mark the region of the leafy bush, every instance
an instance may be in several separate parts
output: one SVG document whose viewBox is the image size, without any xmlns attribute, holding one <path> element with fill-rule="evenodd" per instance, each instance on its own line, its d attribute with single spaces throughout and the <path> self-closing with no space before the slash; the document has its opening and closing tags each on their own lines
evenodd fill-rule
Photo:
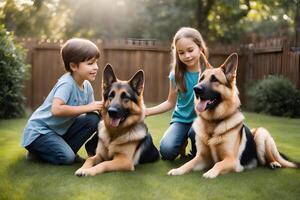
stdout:
<svg viewBox="0 0 300 200">
<path fill-rule="evenodd" d="M 7 32 L 3 25 L 0 25 L 0 118 L 12 118 L 19 117 L 23 116 L 25 112 L 25 108 L 24 103 L 25 103 L 25 99 L 23 95 L 24 82 L 27 77 L 28 73 L 28 68 L 29 66 L 25 64 L 25 53 L 23 49 L 19 45 L 15 44 L 13 35 Z"/>
<path fill-rule="evenodd" d="M 270 75 L 267 79 L 259 81 L 254 85 L 250 89 L 248 94 L 250 97 L 254 111 L 267 113 L 272 115 L 281 116 L 296 117 L 300 116 L 300 93 L 296 90 L 294 86 L 288 79 L 281 76 L 276 76 Z"/>
</svg>

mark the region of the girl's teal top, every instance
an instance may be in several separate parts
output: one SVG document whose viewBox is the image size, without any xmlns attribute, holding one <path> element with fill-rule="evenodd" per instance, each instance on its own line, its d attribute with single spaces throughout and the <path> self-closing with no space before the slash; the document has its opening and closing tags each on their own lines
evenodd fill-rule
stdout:
<svg viewBox="0 0 300 200">
<path fill-rule="evenodd" d="M 184 94 L 178 90 L 177 100 L 175 108 L 172 115 L 171 123 L 175 122 L 188 123 L 192 123 L 196 115 L 194 108 L 194 94 L 193 87 L 197 84 L 199 76 L 199 72 L 191 72 L 187 71 L 184 76 L 186 86 L 187 90 Z M 175 76 L 174 72 L 169 73 L 169 79 L 171 80 L 172 86 L 174 89 L 176 87 Z"/>
</svg>

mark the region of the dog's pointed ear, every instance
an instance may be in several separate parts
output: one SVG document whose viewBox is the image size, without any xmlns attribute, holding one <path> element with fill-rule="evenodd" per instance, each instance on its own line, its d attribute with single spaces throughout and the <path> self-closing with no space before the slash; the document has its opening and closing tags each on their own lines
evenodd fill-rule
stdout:
<svg viewBox="0 0 300 200">
<path fill-rule="evenodd" d="M 209 64 L 209 63 L 207 59 L 207 58 L 201 50 L 199 60 L 200 64 L 200 68 L 202 72 L 206 69 L 214 68 Z"/>
<path fill-rule="evenodd" d="M 233 81 L 235 78 L 237 73 L 238 59 L 238 54 L 236 53 L 232 53 L 225 61 L 220 67 L 223 71 L 226 77 L 229 82 Z"/>
<path fill-rule="evenodd" d="M 134 74 L 132 78 L 128 81 L 130 86 L 131 86 L 131 87 L 138 95 L 139 97 L 142 93 L 144 88 L 144 71 L 142 70 L 140 70 Z"/>
<path fill-rule="evenodd" d="M 109 64 L 108 63 L 105 67 L 104 72 L 103 70 L 102 86 L 103 91 L 106 91 L 112 84 L 113 83 L 117 81 L 117 79 L 114 73 L 112 66 Z"/>
</svg>

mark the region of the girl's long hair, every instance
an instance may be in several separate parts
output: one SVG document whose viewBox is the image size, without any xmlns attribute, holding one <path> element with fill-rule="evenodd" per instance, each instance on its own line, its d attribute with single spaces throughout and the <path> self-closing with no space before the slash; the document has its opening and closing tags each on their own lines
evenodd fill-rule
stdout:
<svg viewBox="0 0 300 200">
<path fill-rule="evenodd" d="M 175 73 L 175 80 L 177 87 L 180 92 L 186 92 L 186 87 L 184 79 L 184 74 L 185 74 L 187 70 L 187 66 L 179 59 L 179 56 L 176 49 L 176 43 L 179 39 L 184 38 L 189 38 L 193 40 L 199 47 L 208 59 L 208 49 L 199 31 L 193 28 L 187 27 L 181 27 L 176 33 L 173 39 L 172 46 L 171 45 L 173 61 L 172 62 L 172 69 Z"/>
</svg>

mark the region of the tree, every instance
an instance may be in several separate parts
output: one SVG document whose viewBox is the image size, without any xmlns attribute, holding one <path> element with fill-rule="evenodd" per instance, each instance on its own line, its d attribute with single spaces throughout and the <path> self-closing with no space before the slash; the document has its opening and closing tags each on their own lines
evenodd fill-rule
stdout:
<svg viewBox="0 0 300 200">
<path fill-rule="evenodd" d="M 197 19 L 199 30 L 203 29 L 206 30 L 205 35 L 208 40 L 213 41 L 229 42 L 241 37 L 239 36 L 245 32 L 241 24 L 244 19 L 247 18 L 249 12 L 251 8 L 249 0 L 242 1 L 238 0 L 219 0 L 221 1 L 208 0 L 206 4 L 204 2 L 206 1 L 198 1 Z"/>
<path fill-rule="evenodd" d="M 296 6 L 295 10 L 296 9 L 295 20 L 295 24 L 296 40 L 296 46 L 299 47 L 300 47 L 300 1 L 298 0 L 296 2 Z"/>
<path fill-rule="evenodd" d="M 59 32 L 63 32 L 64 23 L 66 18 L 64 10 L 56 11 L 60 8 L 63 9 L 64 7 L 62 6 L 58 8 L 59 5 L 63 5 L 62 0 L 59 1 L 55 0 L 37 0 L 25 3 L 20 3 L 14 0 L 6 0 L 0 8 L 0 12 L 1 14 L 0 19 L 0 23 L 5 25 L 8 31 L 13 32 L 16 36 L 29 37 L 55 37 Z M 63 34 L 58 34 L 59 37 L 63 36 Z"/>
<path fill-rule="evenodd" d="M 108 0 L 77 0 L 75 4 L 73 0 L 41 0 L 31 1 L 31 4 L 21 4 L 14 0 L 6 0 L 5 4 L 0 5 L 0 22 L 6 25 L 9 31 L 14 31 L 17 36 L 31 36 L 57 38 L 68 38 L 76 36 L 80 37 L 97 38 L 148 38 L 162 40 L 171 40 L 176 31 L 183 26 L 191 26 L 197 28 L 203 35 L 205 39 L 211 42 L 215 41 L 224 42 L 235 42 L 249 34 L 263 35 L 268 37 L 277 34 L 285 35 L 294 33 L 299 17 L 297 6 L 299 7 L 299 0 L 197 0 L 161 0 L 157 1 L 149 0 L 116 0 L 112 1 Z"/>
</svg>

